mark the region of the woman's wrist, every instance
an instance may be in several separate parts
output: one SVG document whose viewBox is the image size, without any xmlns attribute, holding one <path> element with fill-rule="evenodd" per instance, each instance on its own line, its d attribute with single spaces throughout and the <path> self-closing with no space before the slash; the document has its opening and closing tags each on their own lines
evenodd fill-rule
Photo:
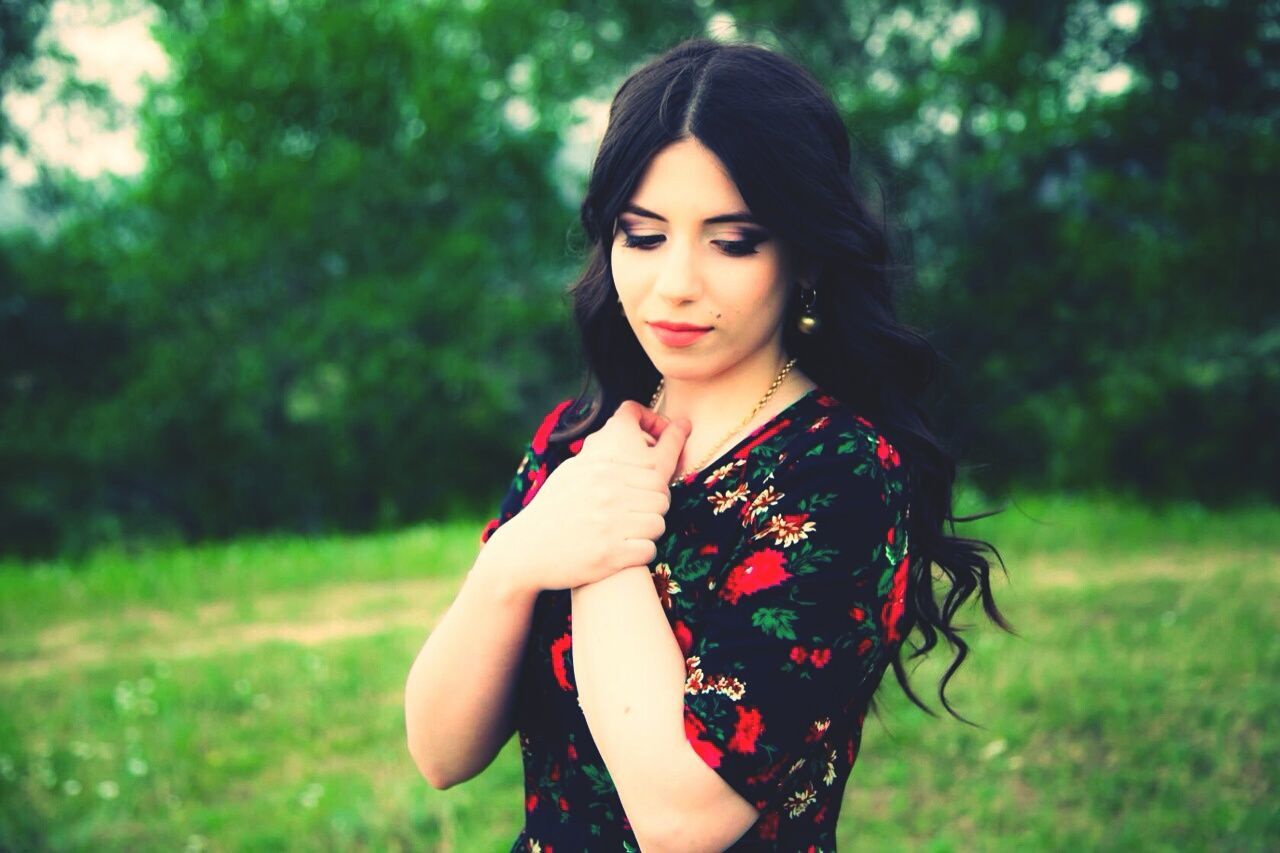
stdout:
<svg viewBox="0 0 1280 853">
<path fill-rule="evenodd" d="M 480 553 L 468 574 L 468 579 L 504 603 L 531 605 L 542 589 L 526 577 L 515 557 L 504 546 L 503 528 L 498 528 L 481 549 Z"/>
</svg>

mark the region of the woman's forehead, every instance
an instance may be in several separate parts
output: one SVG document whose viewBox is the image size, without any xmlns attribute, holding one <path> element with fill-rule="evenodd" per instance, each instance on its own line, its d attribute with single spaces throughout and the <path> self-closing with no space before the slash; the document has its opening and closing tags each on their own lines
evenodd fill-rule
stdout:
<svg viewBox="0 0 1280 853">
<path fill-rule="evenodd" d="M 694 139 L 685 139 L 671 144 L 656 153 L 647 165 L 630 202 L 669 219 L 673 215 L 701 220 L 723 214 L 747 211 L 747 206 L 723 164 L 710 150 Z"/>
</svg>

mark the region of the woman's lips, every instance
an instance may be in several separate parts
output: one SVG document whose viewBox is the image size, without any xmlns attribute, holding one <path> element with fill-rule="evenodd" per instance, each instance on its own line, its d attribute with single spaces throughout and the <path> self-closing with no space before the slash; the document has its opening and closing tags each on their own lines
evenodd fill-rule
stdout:
<svg viewBox="0 0 1280 853">
<path fill-rule="evenodd" d="M 677 330 L 668 328 L 650 323 L 649 326 L 661 342 L 668 346 L 675 347 L 683 347 L 691 345 L 712 329 L 708 328 L 700 329 Z"/>
</svg>

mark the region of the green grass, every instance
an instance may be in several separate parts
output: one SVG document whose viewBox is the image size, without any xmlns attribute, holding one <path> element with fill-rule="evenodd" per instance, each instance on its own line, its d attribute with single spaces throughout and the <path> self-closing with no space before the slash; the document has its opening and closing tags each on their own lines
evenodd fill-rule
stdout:
<svg viewBox="0 0 1280 853">
<path fill-rule="evenodd" d="M 347 539 L 264 538 L 188 549 L 100 553 L 80 564 L 0 565 L 0 849 L 101 850 L 269 850 L 324 849 L 505 851 L 520 828 L 522 802 L 519 751 L 513 740 L 481 776 L 446 792 L 433 791 L 419 778 L 404 745 L 402 691 L 409 664 L 472 562 L 482 521 Z M 842 850 L 1263 850 L 1280 848 L 1280 813 L 1275 804 L 1279 746 L 1280 635 L 1280 510 L 1267 507 L 1214 514 L 1188 505 L 1159 512 L 1096 496 L 1022 497 L 999 516 L 959 527 L 958 533 L 995 541 L 1009 569 L 993 571 L 996 600 L 1021 636 L 999 632 L 971 605 L 959 614 L 973 651 L 946 690 L 951 705 L 985 729 L 965 726 L 944 713 L 935 692 L 952 654 L 945 645 L 907 668 L 915 691 L 942 717 L 927 717 L 886 677 L 846 794 L 838 831 Z M 959 512 L 977 512 L 989 505 L 965 494 Z"/>
</svg>

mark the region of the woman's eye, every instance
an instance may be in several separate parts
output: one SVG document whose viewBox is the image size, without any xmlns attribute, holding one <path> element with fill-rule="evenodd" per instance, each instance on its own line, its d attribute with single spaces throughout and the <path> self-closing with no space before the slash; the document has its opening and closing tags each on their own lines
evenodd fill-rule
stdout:
<svg viewBox="0 0 1280 853">
<path fill-rule="evenodd" d="M 757 253 L 756 247 L 763 241 L 760 237 L 752 239 L 732 241 L 726 240 L 712 241 L 727 254 L 737 257 L 745 256 Z M 652 249 L 665 238 L 661 235 L 634 235 L 623 230 L 624 240 L 624 247 L 645 250 Z"/>
<path fill-rule="evenodd" d="M 727 254 L 735 256 L 744 256 L 757 253 L 756 247 L 759 241 L 745 240 L 741 241 L 715 241 L 715 243 L 723 248 Z"/>
<path fill-rule="evenodd" d="M 638 236 L 624 231 L 624 245 L 629 248 L 649 249 L 663 239 L 661 235 L 654 235 Z"/>
</svg>

